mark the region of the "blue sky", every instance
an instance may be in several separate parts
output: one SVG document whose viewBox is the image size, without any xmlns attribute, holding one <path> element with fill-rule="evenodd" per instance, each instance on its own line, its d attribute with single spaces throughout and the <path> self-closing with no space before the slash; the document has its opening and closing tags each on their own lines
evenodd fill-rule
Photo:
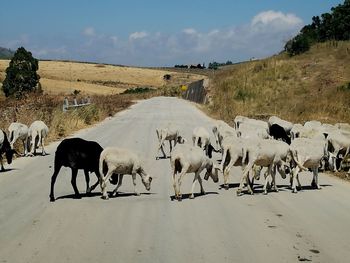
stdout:
<svg viewBox="0 0 350 263">
<path fill-rule="evenodd" d="M 22 45 L 38 58 L 47 59 L 62 59 L 142 66 L 172 66 L 176 64 L 196 64 L 205 62 L 230 60 L 235 62 L 255 57 L 259 58 L 272 55 L 283 49 L 285 41 L 297 33 L 303 25 L 310 23 L 312 16 L 331 11 L 330 8 L 344 2 L 339 0 L 235 0 L 219 0 L 215 1 L 203 0 L 183 0 L 169 1 L 151 0 L 105 1 L 62 0 L 58 1 L 48 0 L 27 1 L 11 0 L 2 0 L 0 12 L 0 46 L 15 49 Z"/>
</svg>

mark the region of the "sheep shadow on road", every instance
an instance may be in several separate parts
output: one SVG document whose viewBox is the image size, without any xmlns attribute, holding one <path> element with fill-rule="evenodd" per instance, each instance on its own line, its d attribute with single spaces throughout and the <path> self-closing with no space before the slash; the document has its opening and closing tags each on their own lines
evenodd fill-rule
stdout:
<svg viewBox="0 0 350 263">
<path fill-rule="evenodd" d="M 90 194 L 85 193 L 81 193 L 79 197 L 78 197 L 74 194 L 72 194 L 56 197 L 55 200 L 64 199 L 80 199 L 93 197 L 97 196 L 101 196 L 102 194 L 98 192 L 94 192 L 96 193 L 88 193 Z"/>
<path fill-rule="evenodd" d="M 158 157 L 157 155 L 156 160 L 160 160 L 164 159 L 162 160 L 169 159 L 170 159 L 170 156 L 167 156 L 163 157 L 165 156 Z"/>
<path fill-rule="evenodd" d="M 219 185 L 219 189 L 226 189 L 224 190 L 228 189 L 226 190 L 233 188 L 238 188 L 240 184 L 238 183 L 230 183 L 229 185 L 228 183 L 228 188 L 225 188 L 224 184 Z"/>
<path fill-rule="evenodd" d="M 198 197 L 208 195 L 217 195 L 220 193 L 216 192 L 207 192 L 204 194 L 198 193 L 194 193 L 195 200 Z M 190 199 L 190 195 L 192 195 L 188 193 L 186 194 L 182 194 L 182 200 Z M 176 195 L 171 195 L 170 198 L 171 201 L 176 201 L 175 196 Z"/>
<path fill-rule="evenodd" d="M 0 174 L 6 173 L 9 172 L 19 170 L 15 168 L 6 168 L 3 170 L 0 169 Z"/>
<path fill-rule="evenodd" d="M 110 199 L 118 198 L 122 198 L 134 196 L 150 195 L 154 195 L 157 193 L 149 192 L 141 192 L 140 195 L 138 195 L 133 192 L 119 192 L 114 196 L 112 196 L 112 192 L 108 192 L 108 195 Z"/>
</svg>

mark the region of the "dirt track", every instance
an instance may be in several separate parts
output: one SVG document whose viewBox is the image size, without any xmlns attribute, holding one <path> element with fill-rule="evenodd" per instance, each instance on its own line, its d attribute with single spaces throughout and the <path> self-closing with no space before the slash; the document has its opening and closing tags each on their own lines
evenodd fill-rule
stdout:
<svg viewBox="0 0 350 263">
<path fill-rule="evenodd" d="M 73 199 L 73 190 L 70 183 L 70 169 L 62 169 L 55 187 L 56 202 L 50 204 L 48 195 L 54 155 L 58 143 L 51 144 L 47 149 L 50 155 L 19 159 L 9 166 L 12 170 L 0 174 L 0 262 L 95 262 L 252 262 L 294 262 L 310 260 L 314 262 L 348 262 L 350 254 L 349 224 L 350 220 L 350 184 L 328 175 L 320 174 L 321 191 L 309 188 L 312 176 L 309 172 L 300 177 L 305 189 L 297 194 L 291 194 L 287 181 L 279 178 L 280 193 L 271 192 L 266 196 L 261 193 L 261 180 L 256 187 L 256 194 L 237 197 L 235 193 L 241 169 L 233 169 L 230 179 L 232 183 L 228 191 L 219 189 L 223 176 L 218 184 L 204 180 L 205 196 L 198 196 L 193 200 L 185 199 L 181 202 L 171 201 L 172 191 L 169 159 L 155 161 L 155 155 L 157 143 L 155 129 L 164 126 L 169 122 L 177 124 L 186 138 L 190 139 L 193 128 L 200 125 L 210 129 L 213 121 L 189 103 L 175 98 L 154 98 L 140 103 L 93 128 L 79 132 L 75 136 L 97 141 L 103 146 L 119 146 L 129 148 L 142 154 L 148 172 L 154 177 L 151 192 L 146 192 L 139 177 L 137 183 L 142 196 L 134 196 L 131 178 L 125 178 L 118 197 L 105 201 L 100 198 L 99 187 L 93 196 Z M 183 193 L 188 193 L 193 178 L 191 174 L 186 177 L 182 186 Z M 78 176 L 78 187 L 83 194 L 85 187 L 84 177 L 81 170 Z M 95 175 L 91 175 L 91 182 L 96 181 Z"/>
</svg>

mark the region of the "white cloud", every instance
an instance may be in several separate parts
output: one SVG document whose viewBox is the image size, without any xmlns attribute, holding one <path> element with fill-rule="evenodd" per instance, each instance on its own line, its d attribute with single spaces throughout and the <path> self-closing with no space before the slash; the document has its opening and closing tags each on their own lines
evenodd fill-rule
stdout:
<svg viewBox="0 0 350 263">
<path fill-rule="evenodd" d="M 83 35 L 87 36 L 88 37 L 94 37 L 96 34 L 95 29 L 92 27 L 88 27 L 83 30 Z"/>
<path fill-rule="evenodd" d="M 128 37 L 122 38 L 113 34 L 96 33 L 94 27 L 86 27 L 81 34 L 89 38 L 82 38 L 81 35 L 74 38 L 62 37 L 54 41 L 48 37 L 44 40 L 36 37 L 19 36 L 17 40 L 7 41 L 8 45 L 4 41 L 0 41 L 0 46 L 11 47 L 25 42 L 25 46 L 40 58 L 55 59 L 72 59 L 89 61 L 144 66 L 155 66 L 196 63 L 215 61 L 224 61 L 228 60 L 239 61 L 253 57 L 260 58 L 275 54 L 283 49 L 284 41 L 290 38 L 298 32 L 304 23 L 300 18 L 293 14 L 270 10 L 259 13 L 253 17 L 245 24 L 232 26 L 224 28 L 214 28 L 202 31 L 192 27 L 185 28 L 174 33 L 138 31 L 130 33 Z"/>
<path fill-rule="evenodd" d="M 300 18 L 293 14 L 285 14 L 279 11 L 268 10 L 260 13 L 255 16 L 252 20 L 251 25 L 254 26 L 261 24 L 263 25 L 276 24 L 282 24 L 283 26 L 287 26 L 291 27 L 298 26 L 302 24 L 302 20 Z"/>
<path fill-rule="evenodd" d="M 130 33 L 129 40 L 133 41 L 132 40 L 142 39 L 148 36 L 148 33 L 144 31 L 139 31 L 141 32 L 135 32 L 131 34 Z"/>
<path fill-rule="evenodd" d="M 196 35 L 197 33 L 197 31 L 195 29 L 191 28 L 187 28 L 183 30 L 183 33 L 190 35 Z"/>
</svg>

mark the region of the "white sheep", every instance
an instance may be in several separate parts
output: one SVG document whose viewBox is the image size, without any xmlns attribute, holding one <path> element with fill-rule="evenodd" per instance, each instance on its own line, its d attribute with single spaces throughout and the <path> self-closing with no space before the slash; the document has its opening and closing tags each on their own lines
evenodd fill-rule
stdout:
<svg viewBox="0 0 350 263">
<path fill-rule="evenodd" d="M 249 139 L 245 138 L 225 137 L 222 142 L 223 154 L 220 169 L 223 174 L 224 180 L 224 189 L 228 190 L 229 188 L 228 180 L 231 168 L 234 166 L 240 166 L 244 167 L 246 165 L 242 161 L 244 154 L 245 156 L 245 151 L 247 147 L 247 144 L 251 144 L 256 145 L 259 139 L 255 138 L 251 138 Z M 258 174 L 260 174 L 261 168 L 257 166 L 253 166 L 252 173 L 253 175 L 252 180 L 252 184 L 254 181 L 254 177 L 258 178 Z"/>
<path fill-rule="evenodd" d="M 112 195 L 115 196 L 118 190 L 122 183 L 123 177 L 126 174 L 131 174 L 133 179 L 134 191 L 136 195 L 140 195 L 139 194 L 136 188 L 136 174 L 139 174 L 144 185 L 147 191 L 149 191 L 151 187 L 152 177 L 147 174 L 143 168 L 141 164 L 140 158 L 134 153 L 128 150 L 116 147 L 108 147 L 101 152 L 99 163 L 100 177 L 100 183 L 102 194 L 102 199 L 108 199 L 106 187 L 106 183 L 110 178 L 114 174 L 118 174 L 118 182 L 116 188 L 113 190 Z M 105 177 L 103 172 L 107 167 L 107 171 Z"/>
<path fill-rule="evenodd" d="M 216 166 L 212 160 L 207 157 L 201 149 L 197 147 L 184 144 L 180 145 L 180 144 L 176 146 L 171 154 L 170 160 L 172 169 L 172 173 L 173 185 L 175 193 L 175 197 L 178 201 L 182 201 L 182 197 L 180 189 L 182 178 L 186 173 L 195 173 L 194 181 L 193 181 L 190 198 L 194 198 L 194 189 L 197 179 L 199 182 L 201 190 L 201 194 L 205 194 L 202 184 L 200 173 L 206 168 L 206 173 L 204 179 L 208 181 L 209 175 L 215 183 L 218 182 L 218 171 L 220 168 Z M 176 181 L 176 177 L 179 172 L 178 178 Z"/>
<path fill-rule="evenodd" d="M 32 123 L 29 128 L 28 135 L 28 149 L 29 153 L 26 155 L 33 156 L 36 154 L 36 147 L 37 149 L 40 145 L 42 149 L 42 155 L 46 155 L 46 153 L 44 147 L 44 141 L 48 134 L 49 130 L 49 129 L 43 121 L 41 121 L 37 120 Z"/>
<path fill-rule="evenodd" d="M 171 153 L 173 146 L 175 147 L 177 143 L 183 143 L 186 141 L 185 140 L 181 135 L 180 137 L 179 131 L 178 129 L 170 125 L 168 125 L 168 127 L 156 129 L 157 136 L 159 143 L 158 149 L 157 151 L 157 155 L 156 159 L 158 159 L 158 154 L 161 149 L 163 156 L 163 158 L 166 158 L 166 155 L 164 149 L 164 144 L 165 140 L 169 140 L 170 152 Z M 172 142 L 174 142 L 174 145 L 172 145 Z"/>
<path fill-rule="evenodd" d="M 193 145 L 194 146 L 198 146 L 203 149 L 205 150 L 206 156 L 209 156 L 207 157 L 212 158 L 212 152 L 219 152 L 219 151 L 215 149 L 212 145 L 210 141 L 210 137 L 209 133 L 205 128 L 201 127 L 196 127 L 193 131 L 192 137 Z"/>
<path fill-rule="evenodd" d="M 14 147 L 14 143 L 19 139 L 22 141 L 24 150 L 24 155 L 28 154 L 27 153 L 27 145 L 28 134 L 29 130 L 27 125 L 20 123 L 16 122 L 12 122 L 14 123 L 11 123 L 8 129 L 9 133 L 9 139 L 12 150 Z"/>
<path fill-rule="evenodd" d="M 245 145 L 244 154 L 242 162 L 244 163 L 248 163 L 244 169 L 240 185 L 237 191 L 238 196 L 242 193 L 242 189 L 245 181 L 247 183 L 249 194 L 253 194 L 253 190 L 250 185 L 248 179 L 248 173 L 250 172 L 254 165 L 265 167 L 268 167 L 268 171 L 265 174 L 265 181 L 263 189 L 265 194 L 267 194 L 267 190 L 268 176 L 271 175 L 272 179 L 272 183 L 275 191 L 278 192 L 278 189 L 275 181 L 276 167 L 284 180 L 286 177 L 285 170 L 288 171 L 289 170 L 289 166 L 287 161 L 287 157 L 289 152 L 289 145 L 285 142 L 274 140 L 260 140 L 255 144 L 251 144 Z"/>
<path fill-rule="evenodd" d="M 221 148 L 222 148 L 221 143 L 225 136 L 233 137 L 237 137 L 237 134 L 235 129 L 230 126 L 225 122 L 221 120 L 217 120 L 214 125 L 212 129 L 216 142 L 217 146 Z"/>
</svg>

